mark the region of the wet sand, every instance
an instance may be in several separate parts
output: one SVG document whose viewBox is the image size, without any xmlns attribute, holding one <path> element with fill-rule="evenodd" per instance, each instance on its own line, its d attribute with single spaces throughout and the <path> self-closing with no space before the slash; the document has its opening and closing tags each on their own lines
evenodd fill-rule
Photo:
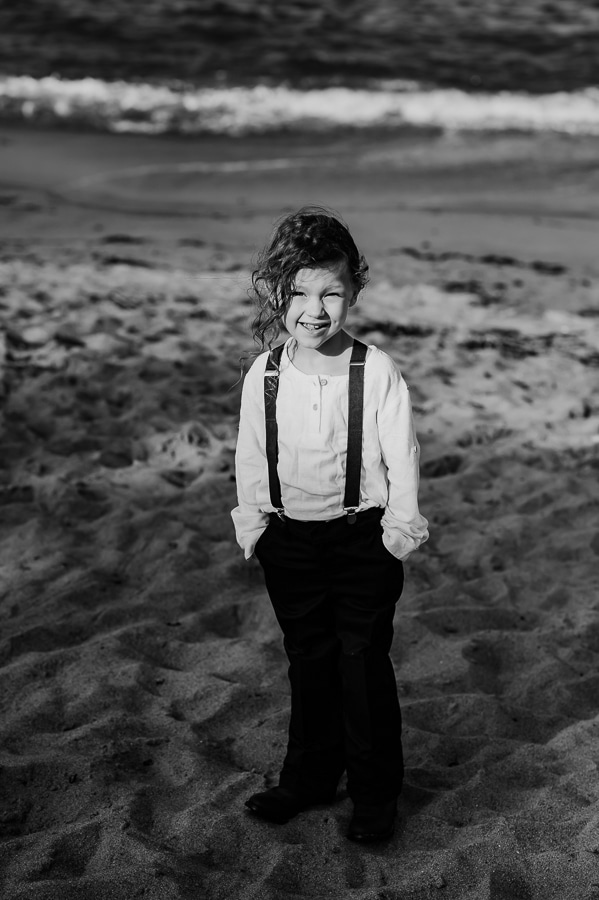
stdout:
<svg viewBox="0 0 599 900">
<path fill-rule="evenodd" d="M 63 133 L 4 127 L 0 133 L 0 360 L 2 387 L 0 462 L 0 894 L 7 900 L 57 900 L 353 898 L 480 900 L 592 900 L 599 884 L 599 683 L 598 525 L 599 215 L 595 142 L 554 137 L 389 138 L 190 140 Z M 341 784 L 335 805 L 314 809 L 279 827 L 246 816 L 244 798 L 275 781 L 284 750 L 288 708 L 285 656 L 257 563 L 243 561 L 230 524 L 240 356 L 251 349 L 247 284 L 251 259 L 278 214 L 304 203 L 331 203 L 343 213 L 371 263 L 372 279 L 349 324 L 353 333 L 382 347 L 397 360 L 410 384 L 422 447 L 421 509 L 431 522 L 431 539 L 407 564 L 407 587 L 398 606 L 393 654 L 405 723 L 406 779 L 395 838 L 375 848 L 360 848 L 344 838 L 352 807 Z"/>
</svg>

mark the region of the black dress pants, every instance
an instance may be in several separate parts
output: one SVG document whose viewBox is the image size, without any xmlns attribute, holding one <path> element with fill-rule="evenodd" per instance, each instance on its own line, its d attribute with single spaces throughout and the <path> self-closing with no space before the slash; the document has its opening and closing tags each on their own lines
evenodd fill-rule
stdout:
<svg viewBox="0 0 599 900">
<path fill-rule="evenodd" d="M 383 511 L 379 507 L 359 513 L 353 526 L 344 517 L 326 522 L 301 522 L 272 514 L 266 530 L 257 543 L 255 553 L 264 571 L 266 587 L 283 634 L 289 665 L 291 708 L 288 745 L 279 784 L 304 795 L 325 796 L 333 793 L 343 772 L 347 771 L 348 792 L 354 802 L 381 803 L 395 799 L 400 794 L 403 772 L 401 717 L 394 672 L 389 655 L 392 640 L 394 608 L 403 588 L 403 565 L 384 547 L 380 522 Z"/>
</svg>

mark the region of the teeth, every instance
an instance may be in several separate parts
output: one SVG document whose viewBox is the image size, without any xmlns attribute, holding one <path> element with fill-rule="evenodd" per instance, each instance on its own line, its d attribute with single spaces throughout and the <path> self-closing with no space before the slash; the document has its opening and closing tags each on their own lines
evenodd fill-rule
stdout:
<svg viewBox="0 0 599 900">
<path fill-rule="evenodd" d="M 306 329 L 310 331 L 317 331 L 327 327 L 328 323 L 319 324 L 307 323 L 301 322 L 302 326 Z"/>
</svg>

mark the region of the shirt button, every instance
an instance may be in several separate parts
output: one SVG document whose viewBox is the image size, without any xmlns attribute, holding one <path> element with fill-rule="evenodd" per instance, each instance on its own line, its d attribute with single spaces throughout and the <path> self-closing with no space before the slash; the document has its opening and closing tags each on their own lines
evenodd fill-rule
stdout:
<svg viewBox="0 0 599 900">
<path fill-rule="evenodd" d="M 328 382 L 327 383 L 327 379 L 323 378 L 321 378 L 320 381 L 321 386 L 326 386 Z"/>
<path fill-rule="evenodd" d="M 312 408 L 316 411 L 317 409 L 318 411 L 318 404 L 314 403 Z"/>
</svg>

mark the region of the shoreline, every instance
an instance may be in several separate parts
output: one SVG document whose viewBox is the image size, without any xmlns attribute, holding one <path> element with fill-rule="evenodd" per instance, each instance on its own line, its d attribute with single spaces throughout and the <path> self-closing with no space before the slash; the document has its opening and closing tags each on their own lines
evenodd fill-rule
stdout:
<svg viewBox="0 0 599 900">
<path fill-rule="evenodd" d="M 191 138 L 100 134 L 4 126 L 0 130 L 0 190 L 5 197 L 0 224 L 0 236 L 7 240 L 19 230 L 19 203 L 32 208 L 23 219 L 27 233 L 73 228 L 79 234 L 103 228 L 106 222 L 156 234 L 199 235 L 225 245 L 230 250 L 255 247 L 254 234 L 268 234 L 273 220 L 284 212 L 308 203 L 338 208 L 351 223 L 371 254 L 423 243 L 446 246 L 455 251 L 503 254 L 554 260 L 562 258 L 592 274 L 598 270 L 596 243 L 599 232 L 599 189 L 594 191 L 593 161 L 599 148 L 599 138 L 579 140 L 557 135 L 451 135 L 422 138 L 388 135 L 384 141 L 363 133 L 343 138 L 333 135 L 298 140 L 288 135 L 275 144 L 268 138 Z M 269 172 L 269 159 L 285 163 Z M 228 165 L 247 168 L 227 170 Z"/>
</svg>

